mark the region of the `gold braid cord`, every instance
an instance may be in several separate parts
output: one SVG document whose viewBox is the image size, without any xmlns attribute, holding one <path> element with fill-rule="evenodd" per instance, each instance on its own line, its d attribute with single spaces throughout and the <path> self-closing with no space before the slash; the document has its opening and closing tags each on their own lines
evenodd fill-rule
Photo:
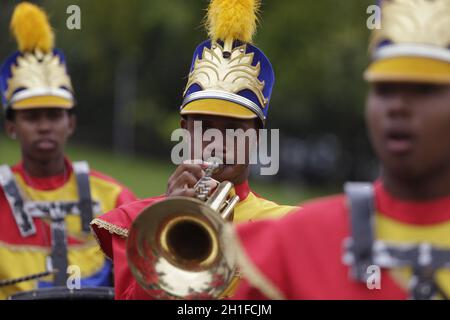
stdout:
<svg viewBox="0 0 450 320">
<path fill-rule="evenodd" d="M 91 222 L 91 226 L 95 226 L 99 228 L 104 229 L 108 231 L 112 234 L 115 234 L 121 237 L 126 238 L 128 237 L 129 230 L 126 229 L 110 223 L 100 219 L 96 218 Z"/>
<path fill-rule="evenodd" d="M 253 264 L 245 253 L 243 248 L 239 240 L 235 231 L 234 226 L 230 225 L 226 225 L 224 229 L 224 233 L 227 239 L 228 239 L 227 243 L 235 250 L 236 254 L 237 263 L 240 269 L 240 271 L 245 278 L 252 286 L 256 288 L 268 298 L 274 300 L 284 300 L 285 298 L 282 292 Z"/>
</svg>

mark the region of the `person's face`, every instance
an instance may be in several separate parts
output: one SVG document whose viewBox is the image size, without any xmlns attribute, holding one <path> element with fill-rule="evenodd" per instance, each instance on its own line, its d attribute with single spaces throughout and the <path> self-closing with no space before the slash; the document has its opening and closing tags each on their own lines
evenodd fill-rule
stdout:
<svg viewBox="0 0 450 320">
<path fill-rule="evenodd" d="M 63 155 L 65 146 L 68 138 L 73 134 L 76 124 L 75 116 L 69 114 L 67 110 L 55 108 L 48 108 L 44 109 L 39 109 L 21 110 L 15 111 L 15 115 L 14 120 L 6 122 L 6 130 L 9 136 L 16 136 L 21 145 L 22 153 L 27 157 L 36 161 L 47 161 Z"/>
<path fill-rule="evenodd" d="M 233 150 L 227 149 L 226 143 L 226 130 L 229 129 L 235 130 L 242 129 L 244 133 L 249 133 L 248 129 L 253 129 L 257 135 L 258 124 L 256 119 L 239 119 L 224 117 L 204 115 L 188 115 L 186 118 L 181 120 L 181 127 L 186 129 L 190 132 L 191 140 L 191 157 L 195 158 L 193 145 L 199 141 L 194 141 L 194 122 L 201 121 L 203 133 L 209 129 L 216 129 L 220 131 L 223 138 L 222 145 L 214 144 L 214 149 L 211 155 L 221 158 L 224 164 L 217 173 L 213 175 L 214 179 L 221 181 L 227 180 L 236 183 L 240 183 L 247 178 L 248 173 L 249 153 L 250 146 L 249 139 L 245 139 L 245 144 L 244 148 L 239 142 L 237 137 L 234 138 L 234 146 Z M 202 149 L 204 152 L 206 148 L 211 148 L 211 141 L 202 141 Z M 233 152 L 234 157 L 234 162 L 229 164 L 227 160 L 230 156 L 230 152 Z M 244 159 L 243 163 L 238 159 Z M 205 161 L 208 159 L 201 159 Z M 243 155 L 239 153 L 244 153 Z"/>
<path fill-rule="evenodd" d="M 372 84 L 367 101 L 366 118 L 372 143 L 386 173 L 409 180 L 421 179 L 431 175 L 439 174 L 450 167 L 450 85 L 436 85 L 413 83 L 392 83 L 386 82 Z"/>
</svg>

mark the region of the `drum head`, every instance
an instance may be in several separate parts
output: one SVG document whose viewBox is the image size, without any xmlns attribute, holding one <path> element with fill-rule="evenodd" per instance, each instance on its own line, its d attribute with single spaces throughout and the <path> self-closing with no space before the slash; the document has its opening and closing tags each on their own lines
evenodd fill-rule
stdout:
<svg viewBox="0 0 450 320">
<path fill-rule="evenodd" d="M 75 289 L 69 289 L 65 287 L 55 287 L 53 288 L 49 288 L 39 289 L 31 291 L 21 292 L 13 295 L 8 298 L 10 300 L 114 300 L 114 288 L 108 287 L 89 288 Z"/>
</svg>

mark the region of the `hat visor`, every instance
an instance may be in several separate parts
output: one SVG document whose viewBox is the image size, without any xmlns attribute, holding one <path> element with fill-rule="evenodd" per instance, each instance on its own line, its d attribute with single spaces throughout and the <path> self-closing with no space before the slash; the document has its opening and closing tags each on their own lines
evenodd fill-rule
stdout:
<svg viewBox="0 0 450 320">
<path fill-rule="evenodd" d="M 25 110 L 31 109 L 50 108 L 72 109 L 74 105 L 73 101 L 61 97 L 53 96 L 39 96 L 22 99 L 18 101 L 11 104 L 11 109 L 16 110 Z"/>
<path fill-rule="evenodd" d="M 448 62 L 422 57 L 393 57 L 374 61 L 367 69 L 364 74 L 365 80 L 369 82 L 381 82 L 385 81 L 394 82 L 414 82 L 438 84 L 450 84 L 450 63 Z"/>
<path fill-rule="evenodd" d="M 210 115 L 218 116 L 235 118 L 240 119 L 253 119 L 259 117 L 250 110 L 239 104 L 225 100 L 217 99 L 198 99 L 200 100 L 195 100 L 187 104 L 180 112 L 181 115 L 195 114 Z"/>
</svg>

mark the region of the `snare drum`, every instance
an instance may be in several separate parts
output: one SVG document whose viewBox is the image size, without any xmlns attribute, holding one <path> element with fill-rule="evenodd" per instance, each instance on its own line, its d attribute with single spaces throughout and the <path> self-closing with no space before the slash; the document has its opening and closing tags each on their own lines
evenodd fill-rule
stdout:
<svg viewBox="0 0 450 320">
<path fill-rule="evenodd" d="M 13 295 L 8 298 L 10 300 L 114 300 L 114 288 L 110 287 L 85 288 L 79 289 L 69 289 L 65 287 L 55 287 L 51 288 L 46 288 L 23 292 L 17 293 Z"/>
</svg>

